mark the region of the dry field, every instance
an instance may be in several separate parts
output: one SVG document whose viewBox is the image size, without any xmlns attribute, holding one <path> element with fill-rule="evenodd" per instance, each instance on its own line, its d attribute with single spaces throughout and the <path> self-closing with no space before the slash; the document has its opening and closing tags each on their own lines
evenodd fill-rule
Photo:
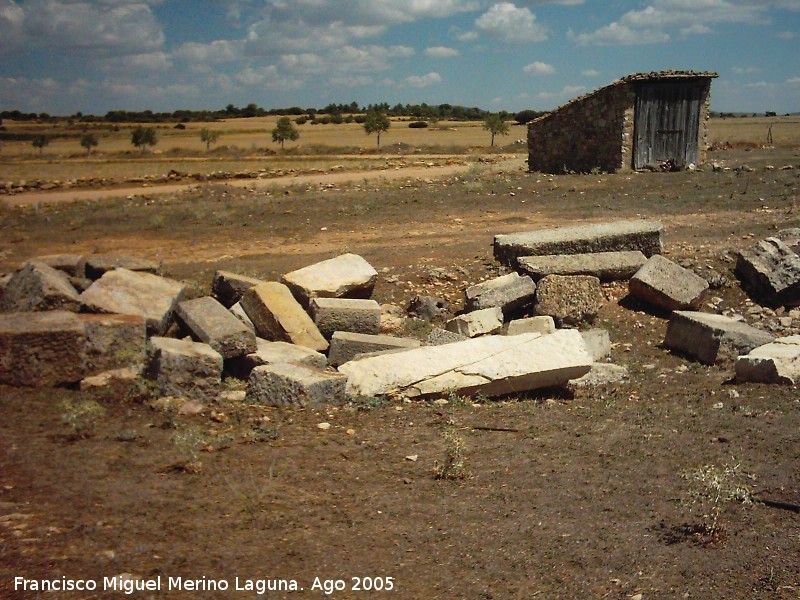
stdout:
<svg viewBox="0 0 800 600">
<path fill-rule="evenodd" d="M 641 599 L 797 599 L 800 595 L 800 513 L 741 500 L 752 496 L 800 506 L 800 406 L 796 387 L 733 384 L 729 367 L 705 367 L 662 348 L 667 319 L 626 298 L 625 285 L 610 285 L 597 325 L 611 332 L 613 361 L 630 368 L 628 381 L 575 393 L 549 392 L 478 403 L 452 396 L 447 404 L 383 401 L 313 410 L 277 409 L 219 400 L 200 414 L 183 416 L 151 408 L 145 387 L 127 394 L 94 398 L 73 389 L 38 390 L 0 387 L 0 598 L 124 598 L 123 593 L 39 594 L 12 589 L 12 576 L 98 578 L 120 575 L 226 579 L 295 579 L 305 592 L 266 594 L 267 598 L 324 598 L 310 589 L 315 578 L 344 580 L 348 588 L 331 598 L 477 599 L 584 598 Z M 666 255 L 704 275 L 724 275 L 731 283 L 713 290 L 709 300 L 719 309 L 734 309 L 762 327 L 783 327 L 777 314 L 755 311 L 735 282 L 732 253 L 781 228 L 800 226 L 800 150 L 783 148 L 714 152 L 712 158 L 732 167 L 748 163 L 754 172 L 538 176 L 504 162 L 447 178 L 260 191 L 213 184 L 171 195 L 0 210 L 0 273 L 28 258 L 47 253 L 118 252 L 162 260 L 165 275 L 190 281 L 193 295 L 207 294 L 214 270 L 226 269 L 273 279 L 288 271 L 349 250 L 363 256 L 381 272 L 375 299 L 405 307 L 416 292 L 448 298 L 460 309 L 464 286 L 498 274 L 490 246 L 495 233 L 636 217 L 656 218 L 666 225 Z M 352 592 L 352 577 L 393 578 L 394 592 Z M 171 592 L 153 598 L 253 598 L 253 592 Z M 464 478 L 437 480 L 436 469 L 454 456 L 464 464 Z M 89 400 L 98 400 L 103 410 L 79 422 L 75 410 Z M 173 467 L 197 453 L 203 469 L 192 474 Z M 409 320 L 404 334 L 423 336 L 427 327 Z M 800 331 L 796 318 L 784 332 Z"/>
</svg>

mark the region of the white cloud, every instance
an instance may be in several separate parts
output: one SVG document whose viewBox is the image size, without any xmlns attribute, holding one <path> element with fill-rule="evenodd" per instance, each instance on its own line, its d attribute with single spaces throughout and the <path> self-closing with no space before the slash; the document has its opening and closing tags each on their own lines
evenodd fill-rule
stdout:
<svg viewBox="0 0 800 600">
<path fill-rule="evenodd" d="M 435 58 L 450 58 L 455 57 L 460 55 L 459 51 L 453 48 L 446 47 L 442 46 L 437 46 L 433 47 L 430 47 L 425 50 L 425 55 Z"/>
<path fill-rule="evenodd" d="M 163 52 L 151 52 L 107 59 L 102 61 L 102 68 L 107 72 L 121 71 L 130 75 L 131 71 L 138 72 L 164 72 L 170 69 L 173 63 L 171 57 L 167 54 Z"/>
<path fill-rule="evenodd" d="M 190 62 L 207 63 L 220 63 L 234 61 L 240 57 L 241 49 L 241 44 L 235 41 L 223 40 L 218 40 L 208 43 L 186 42 L 174 51 L 174 55 L 178 58 L 184 59 Z"/>
<path fill-rule="evenodd" d="M 528 75 L 537 76 L 543 76 L 555 74 L 556 70 L 552 65 L 540 61 L 536 61 L 527 65 L 523 68 L 523 72 Z"/>
<path fill-rule="evenodd" d="M 280 80 L 278 69 L 275 65 L 268 65 L 260 67 L 247 67 L 238 72 L 234 77 L 240 83 L 246 86 L 263 85 L 267 85 L 274 83 Z"/>
<path fill-rule="evenodd" d="M 586 77 L 598 77 L 600 74 L 600 72 L 594 69 L 588 69 L 584 71 L 581 74 Z"/>
<path fill-rule="evenodd" d="M 421 76 L 410 76 L 404 79 L 403 83 L 411 87 L 420 88 L 427 87 L 441 82 L 442 79 L 438 72 L 431 72 Z"/>
<path fill-rule="evenodd" d="M 791 40 L 797 37 L 798 34 L 794 32 L 790 31 L 782 31 L 784 32 L 779 32 L 777 35 L 778 38 L 784 40 Z"/>
<path fill-rule="evenodd" d="M 536 95 L 536 99 L 545 102 L 556 104 L 560 104 L 585 93 L 588 89 L 584 86 L 565 86 L 560 92 L 542 92 Z"/>
<path fill-rule="evenodd" d="M 599 45 L 631 45 L 653 43 L 662 43 L 667 42 L 671 39 L 668 34 L 659 31 L 651 30 L 636 30 L 622 24 L 615 22 L 601 28 L 592 33 L 587 33 L 575 34 L 571 29 L 568 33 L 569 38 L 581 45 L 586 45 L 590 44 Z"/>
<path fill-rule="evenodd" d="M 760 73 L 762 69 L 755 67 L 732 67 L 732 72 L 738 75 L 742 75 Z"/>
<path fill-rule="evenodd" d="M 536 21 L 536 16 L 526 7 L 519 8 L 515 4 L 508 2 L 500 2 L 495 4 L 475 21 L 475 28 L 480 33 L 508 43 L 525 43 L 542 42 L 548 39 L 547 29 Z"/>
<path fill-rule="evenodd" d="M 323 53 L 310 53 L 286 54 L 280 57 L 280 65 L 294 74 L 303 75 L 334 73 L 374 72 L 389 70 L 393 65 L 394 61 L 413 56 L 415 52 L 413 48 L 406 46 L 395 46 L 385 47 L 373 45 L 358 47 L 348 45 Z"/>
<path fill-rule="evenodd" d="M 785 83 L 789 85 L 795 86 L 796 85 L 800 85 L 800 77 L 793 77 L 786 80 Z"/>
<path fill-rule="evenodd" d="M 685 38 L 691 35 L 703 35 L 711 33 L 713 31 L 709 27 L 700 23 L 696 23 L 680 29 L 681 36 Z"/>
</svg>

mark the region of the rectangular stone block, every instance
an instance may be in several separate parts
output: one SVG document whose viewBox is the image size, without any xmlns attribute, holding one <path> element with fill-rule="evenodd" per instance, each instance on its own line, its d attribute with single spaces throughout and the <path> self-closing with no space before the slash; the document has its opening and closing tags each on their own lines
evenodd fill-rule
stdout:
<svg viewBox="0 0 800 600">
<path fill-rule="evenodd" d="M 214 298 L 207 296 L 190 300 L 179 302 L 176 308 L 176 315 L 180 323 L 190 332 L 193 339 L 209 344 L 213 349 L 220 353 L 225 360 L 250 353 L 256 351 L 256 336 L 247 326 Z"/>
<path fill-rule="evenodd" d="M 609 356 L 612 349 L 612 345 L 608 331 L 597 328 L 580 332 L 587 349 L 595 362 L 597 362 Z"/>
<path fill-rule="evenodd" d="M 14 312 L 60 310 L 76 312 L 80 311 L 81 301 L 80 296 L 70 282 L 68 277 L 65 273 L 36 260 L 25 263 L 21 269 L 14 273 L 8 282 L 0 302 L 0 310 L 6 312 Z"/>
<path fill-rule="evenodd" d="M 520 256 L 517 260 L 517 267 L 536 281 L 548 275 L 589 275 L 597 277 L 602 281 L 626 280 L 633 276 L 646 262 L 648 258 L 640 251 L 633 251 L 605 252 L 557 255 L 529 256 Z"/>
<path fill-rule="evenodd" d="M 504 314 L 509 314 L 532 302 L 536 291 L 536 285 L 528 275 L 522 276 L 515 272 L 480 283 L 465 289 L 465 308 L 468 312 L 497 307 L 501 308 Z"/>
<path fill-rule="evenodd" d="M 721 315 L 688 311 L 676 311 L 671 314 L 664 343 L 666 347 L 689 355 L 706 364 L 713 364 L 735 359 L 740 355 L 748 353 L 753 349 L 773 341 L 773 336 L 766 332 L 750 326 L 742 321 Z"/>
<path fill-rule="evenodd" d="M 509 336 L 525 334 L 526 333 L 538 333 L 544 335 L 548 335 L 554 333 L 556 329 L 555 323 L 553 317 L 544 315 L 546 316 L 537 316 L 523 319 L 519 319 L 509 322 L 506 332 Z"/>
<path fill-rule="evenodd" d="M 146 324 L 143 317 L 135 315 L 97 314 L 79 314 L 78 317 L 84 328 L 86 340 L 86 359 L 87 373 L 96 373 L 128 367 L 141 368 L 144 362 L 146 347 Z"/>
<path fill-rule="evenodd" d="M 255 326 L 258 336 L 269 340 L 289 342 L 310 348 L 317 351 L 325 351 L 328 347 L 328 343 L 319 331 L 311 318 L 294 297 L 287 286 L 276 282 L 266 282 L 249 288 L 242 297 L 241 304 Z"/>
<path fill-rule="evenodd" d="M 117 268 L 106 273 L 81 294 L 81 299 L 85 306 L 94 312 L 138 315 L 143 317 L 146 321 L 148 332 L 158 335 L 164 333 L 172 322 L 174 307 L 182 298 L 186 285 L 180 282 L 149 273 L 132 271 L 122 268 Z"/>
<path fill-rule="evenodd" d="M 273 406 L 289 406 L 310 407 L 333 403 L 343 403 L 346 398 L 345 393 L 347 377 L 339 373 L 329 372 L 303 365 L 284 363 L 255 367 L 249 377 L 246 400 L 252 403 L 258 403 Z"/>
<path fill-rule="evenodd" d="M 360 256 L 348 253 L 300 269 L 286 274 L 281 279 L 289 288 L 303 306 L 309 306 L 311 299 L 317 297 L 325 297 L 370 298 L 378 276 L 377 271 L 364 259 Z"/>
<path fill-rule="evenodd" d="M 739 254 L 736 267 L 736 273 L 751 296 L 767 304 L 774 306 L 800 306 L 800 257 L 782 240 L 775 238 L 768 238 L 759 242 L 752 248 Z"/>
<path fill-rule="evenodd" d="M 59 254 L 55 255 L 49 255 L 39 256 L 35 258 L 36 261 L 41 262 L 55 269 L 63 272 L 70 276 L 77 277 L 85 277 L 83 269 L 83 255 L 67 254 Z"/>
<path fill-rule="evenodd" d="M 215 400 L 219 394 L 223 365 L 223 357 L 208 345 L 200 342 L 154 336 L 148 340 L 147 357 L 144 373 L 145 377 L 155 381 L 161 395 L 182 397 L 207 402 Z"/>
<path fill-rule="evenodd" d="M 751 382 L 773 384 L 796 385 L 800 380 L 800 335 L 776 339 L 774 342 L 756 348 L 743 356 L 739 356 L 735 364 L 736 381 L 741 382 Z"/>
<path fill-rule="evenodd" d="M 212 295 L 221 303 L 226 307 L 229 308 L 238 303 L 245 291 L 254 286 L 264 282 L 263 280 L 223 270 L 217 270 L 214 276 L 212 284 Z"/>
<path fill-rule="evenodd" d="M 629 290 L 632 295 L 656 307 L 670 311 L 676 310 L 695 309 L 699 307 L 709 287 L 708 282 L 703 278 L 660 255 L 654 255 L 647 262 L 629 281 Z"/>
<path fill-rule="evenodd" d="M 86 338 L 83 324 L 75 313 L 66 311 L 49 311 L 33 313 L 0 313 L 0 383 L 16 386 L 54 386 L 77 382 L 88 374 L 86 363 Z"/>
<path fill-rule="evenodd" d="M 498 261 L 508 266 L 516 267 L 516 259 L 521 256 L 532 256 L 627 251 L 639 251 L 648 257 L 662 252 L 663 225 L 658 221 L 631 220 L 623 221 L 497 235 L 494 242 L 494 254 Z"/>
<path fill-rule="evenodd" d="M 534 389 L 563 385 L 586 374 L 592 366 L 592 360 L 578 331 L 574 330 L 560 330 L 553 334 L 544 336 L 534 333 L 515 336 L 487 336 L 441 346 L 423 347 L 396 354 L 372 357 L 346 363 L 338 369 L 348 375 L 347 395 L 354 398 L 384 395 L 412 397 L 442 395 L 454 391 L 460 394 L 481 394 L 495 396 L 517 393 Z"/>
<path fill-rule="evenodd" d="M 237 318 L 251 331 L 255 334 L 256 332 L 255 326 L 252 321 L 242 307 L 240 302 L 237 302 L 229 309 L 232 314 Z"/>
<path fill-rule="evenodd" d="M 325 368 L 328 363 L 325 355 L 305 347 L 283 342 L 273 342 L 258 338 L 256 351 L 230 361 L 229 363 L 231 371 L 238 377 L 246 379 L 255 367 L 274 364 L 293 363 L 321 369 Z"/>
<path fill-rule="evenodd" d="M 335 331 L 341 331 L 368 334 L 376 334 L 380 333 L 381 317 L 381 307 L 376 301 L 364 299 L 330 298 L 315 298 L 311 300 L 310 311 L 316 325 L 324 337 L 330 339 Z"/>
<path fill-rule="evenodd" d="M 500 307 L 495 307 L 466 313 L 458 316 L 447 322 L 446 326 L 446 330 L 472 338 L 477 336 L 491 334 L 499 332 L 503 326 L 503 312 Z"/>
<path fill-rule="evenodd" d="M 335 367 L 343 364 L 351 360 L 357 355 L 386 350 L 419 348 L 422 344 L 418 340 L 381 335 L 372 335 L 347 332 L 336 332 L 332 337 L 329 355 L 329 364 Z"/>
<path fill-rule="evenodd" d="M 79 276 L 85 277 L 92 280 L 97 280 L 104 274 L 109 271 L 120 268 L 132 271 L 157 274 L 160 268 L 159 262 L 143 258 L 119 255 L 105 254 L 83 256 L 76 270 Z"/>
</svg>

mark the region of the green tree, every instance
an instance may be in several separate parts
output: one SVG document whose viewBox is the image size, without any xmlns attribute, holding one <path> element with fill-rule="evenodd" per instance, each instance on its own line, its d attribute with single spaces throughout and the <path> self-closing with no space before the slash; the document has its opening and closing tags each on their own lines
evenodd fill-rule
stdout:
<svg viewBox="0 0 800 600">
<path fill-rule="evenodd" d="M 98 146 L 99 142 L 96 136 L 92 133 L 87 132 L 82 135 L 80 139 L 80 145 L 87 150 L 87 156 L 89 156 L 91 152 L 92 148 Z"/>
<path fill-rule="evenodd" d="M 141 148 L 143 154 L 147 147 L 156 145 L 157 139 L 156 130 L 151 127 L 146 127 L 138 126 L 133 131 L 131 137 L 131 143 L 135 146 Z"/>
<path fill-rule="evenodd" d="M 503 120 L 502 116 L 498 114 L 489 114 L 484 118 L 483 129 L 491 132 L 491 145 L 493 148 L 496 135 L 509 135 L 509 124 Z"/>
<path fill-rule="evenodd" d="M 39 155 L 41 156 L 44 148 L 49 144 L 50 140 L 47 136 L 43 135 L 37 135 L 32 139 L 32 143 L 33 147 L 39 149 Z"/>
<path fill-rule="evenodd" d="M 209 152 L 211 143 L 216 143 L 220 136 L 220 132 L 211 130 L 204 128 L 200 131 L 200 140 L 206 143 L 207 152 L 208 150 Z"/>
<path fill-rule="evenodd" d="M 277 122 L 277 126 L 272 131 L 272 138 L 273 142 L 280 142 L 282 150 L 284 147 L 285 141 L 296 141 L 299 137 L 299 133 L 289 117 L 281 117 Z"/>
<path fill-rule="evenodd" d="M 380 142 L 381 134 L 389 129 L 391 124 L 389 118 L 383 112 L 375 111 L 374 110 L 369 112 L 363 125 L 367 135 L 371 135 L 373 133 L 377 133 L 377 147 L 380 148 Z"/>
</svg>

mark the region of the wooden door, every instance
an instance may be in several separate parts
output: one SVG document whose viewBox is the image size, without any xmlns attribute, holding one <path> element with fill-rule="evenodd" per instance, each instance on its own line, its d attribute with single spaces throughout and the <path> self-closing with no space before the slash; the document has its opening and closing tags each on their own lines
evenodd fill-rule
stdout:
<svg viewBox="0 0 800 600">
<path fill-rule="evenodd" d="M 638 170 L 646 165 L 672 160 L 677 168 L 683 168 L 692 163 L 696 163 L 698 159 L 700 112 L 703 88 L 702 81 L 676 81 L 640 84 L 637 89 L 634 136 L 633 167 Z"/>
</svg>

